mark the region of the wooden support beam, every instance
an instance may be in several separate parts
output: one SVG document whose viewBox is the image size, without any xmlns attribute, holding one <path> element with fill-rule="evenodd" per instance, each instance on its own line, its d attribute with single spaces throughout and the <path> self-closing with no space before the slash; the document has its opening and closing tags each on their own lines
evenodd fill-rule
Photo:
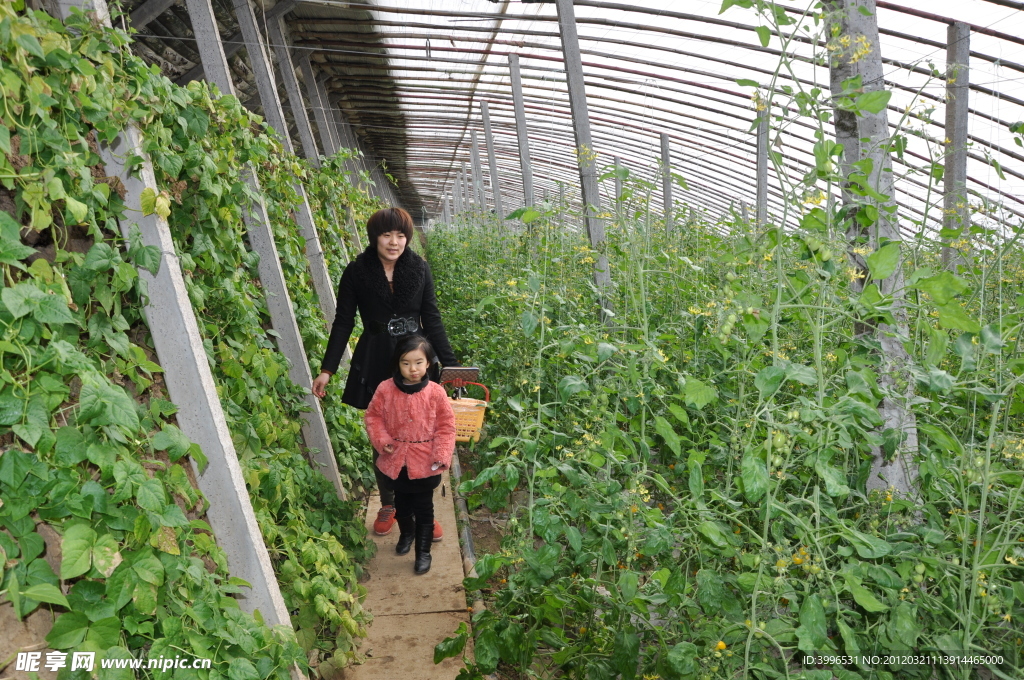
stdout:
<svg viewBox="0 0 1024 680">
<path fill-rule="evenodd" d="M 944 197 L 943 206 L 943 227 L 952 230 L 964 230 L 964 237 L 969 239 L 970 211 L 967 193 L 967 159 L 970 77 L 969 61 L 970 57 L 970 26 L 962 22 L 954 22 L 947 27 L 945 130 L 946 137 L 943 182 Z M 960 258 L 958 251 L 948 245 L 950 239 L 945 237 L 941 254 L 943 266 L 953 269 Z"/>
<path fill-rule="evenodd" d="M 673 206 L 671 164 L 671 159 L 669 137 L 666 133 L 661 133 L 660 137 L 661 149 L 661 164 L 663 203 L 663 208 L 666 231 L 670 233 L 673 229 Z"/>
<path fill-rule="evenodd" d="M 756 223 L 760 226 L 765 224 L 767 220 L 768 186 L 769 120 L 770 116 L 769 111 L 760 111 L 757 128 L 755 173 L 756 179 Z"/>
<path fill-rule="evenodd" d="M 515 113 L 516 128 L 518 141 L 524 200 L 526 206 L 532 206 L 534 202 L 532 169 L 531 164 L 528 134 L 527 130 L 519 60 L 519 56 L 515 54 L 509 54 L 509 64 L 512 90 Z"/>
<path fill-rule="evenodd" d="M 278 347 L 290 362 L 289 378 L 307 390 L 305 401 L 312 410 L 304 415 L 303 435 L 313 463 L 333 485 L 340 499 L 346 497 L 319 401 L 311 392 L 312 381 L 306 355 L 276 248 L 269 217 L 262 199 L 262 192 L 254 169 L 248 165 L 241 173 L 257 198 L 251 205 L 243 207 L 242 213 L 251 247 L 261 255 L 258 268 L 261 284 L 267 295 L 267 302 L 272 324 L 278 335 Z M 235 94 L 233 82 L 217 29 L 211 0 L 187 0 L 188 10 L 198 42 L 205 73 L 218 87 L 223 94 Z M 318 249 L 319 241 L 316 239 L 306 246 Z M 327 282 L 329 299 L 334 300 L 328 277 Z M 308 219 L 315 239 L 316 234 L 310 213 Z M 330 305 L 329 323 L 333 320 L 334 308 Z M 322 253 L 316 261 L 323 262 Z M 321 274 L 326 277 L 326 266 Z M 321 298 L 321 308 L 326 302 Z"/>
<path fill-rule="evenodd" d="M 608 298 L 611 282 L 608 260 L 604 252 L 604 222 L 599 216 L 601 212 L 601 202 L 597 177 L 597 154 L 592 142 L 580 51 L 572 0 L 556 0 L 559 27 L 575 138 L 585 222 L 592 248 L 595 252 L 594 281 L 601 295 L 602 317 L 606 317 L 603 310 L 610 310 Z"/>
<path fill-rule="evenodd" d="M 499 219 L 504 219 L 504 213 L 500 188 L 500 181 L 496 159 L 494 142 L 490 119 L 488 102 L 484 101 L 481 104 L 481 110 L 484 128 L 485 142 L 487 148 L 489 172 L 489 181 L 490 183 L 495 212 Z"/>
</svg>

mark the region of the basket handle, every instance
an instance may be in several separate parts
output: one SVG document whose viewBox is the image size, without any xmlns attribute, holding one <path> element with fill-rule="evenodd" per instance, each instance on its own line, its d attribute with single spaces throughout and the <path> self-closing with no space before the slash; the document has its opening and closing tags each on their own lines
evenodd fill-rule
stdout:
<svg viewBox="0 0 1024 680">
<path fill-rule="evenodd" d="M 467 381 L 456 378 L 456 379 L 445 381 L 440 384 L 445 385 L 450 385 L 455 388 L 461 388 L 470 385 L 475 385 L 480 387 L 484 390 L 486 403 L 490 401 L 489 390 L 486 386 L 480 383 Z"/>
</svg>

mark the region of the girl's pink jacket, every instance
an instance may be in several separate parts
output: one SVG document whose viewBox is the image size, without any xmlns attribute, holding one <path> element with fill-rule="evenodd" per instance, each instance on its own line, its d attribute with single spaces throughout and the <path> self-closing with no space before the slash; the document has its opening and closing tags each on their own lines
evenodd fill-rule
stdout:
<svg viewBox="0 0 1024 680">
<path fill-rule="evenodd" d="M 365 423 L 370 442 L 379 454 L 376 467 L 391 479 L 397 479 L 404 465 L 410 479 L 420 479 L 437 475 L 450 465 L 455 445 L 455 416 L 444 388 L 432 382 L 417 393 L 409 394 L 400 391 L 392 379 L 387 379 L 378 386 L 365 413 Z M 430 470 L 433 462 L 442 462 L 442 467 L 437 470 Z M 384 446 L 393 445 L 393 453 L 385 453 Z"/>
</svg>

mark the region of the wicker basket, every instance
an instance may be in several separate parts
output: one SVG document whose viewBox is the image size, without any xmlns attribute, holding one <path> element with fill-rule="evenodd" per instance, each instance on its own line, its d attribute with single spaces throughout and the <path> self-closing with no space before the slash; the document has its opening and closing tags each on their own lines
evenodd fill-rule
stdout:
<svg viewBox="0 0 1024 680">
<path fill-rule="evenodd" d="M 479 441 L 485 412 L 490 398 L 489 389 L 483 384 L 456 378 L 443 381 L 441 386 L 448 386 L 458 389 L 473 385 L 482 388 L 486 399 L 482 400 L 467 398 L 448 398 L 455 414 L 456 435 L 456 442 Z"/>
<path fill-rule="evenodd" d="M 484 400 L 465 398 L 454 399 L 448 398 L 455 414 L 456 442 L 466 442 L 479 440 L 487 404 Z"/>
</svg>

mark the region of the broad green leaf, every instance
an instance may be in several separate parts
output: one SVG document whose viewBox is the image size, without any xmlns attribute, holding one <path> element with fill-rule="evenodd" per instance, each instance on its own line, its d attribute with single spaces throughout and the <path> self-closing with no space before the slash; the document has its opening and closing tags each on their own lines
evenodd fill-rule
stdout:
<svg viewBox="0 0 1024 680">
<path fill-rule="evenodd" d="M 785 367 L 785 375 L 786 379 L 795 381 L 805 385 L 817 385 L 818 381 L 818 376 L 816 370 L 812 367 L 794 363 L 787 363 Z"/>
<path fill-rule="evenodd" d="M 825 481 L 826 489 L 826 493 L 830 496 L 835 497 L 848 495 L 850 490 L 841 471 L 826 463 L 819 460 L 814 466 L 815 470 L 821 478 Z"/>
<path fill-rule="evenodd" d="M 51 649 L 68 649 L 76 646 L 84 640 L 88 631 L 89 621 L 86 615 L 78 612 L 70 612 L 59 615 L 50 632 L 45 638 Z"/>
<path fill-rule="evenodd" d="M 598 361 L 605 361 L 618 351 L 617 350 L 616 345 L 603 342 L 597 344 L 598 356 Z"/>
<path fill-rule="evenodd" d="M 847 586 L 856 602 L 867 611 L 874 613 L 885 611 L 889 609 L 888 605 L 881 602 L 873 595 L 871 591 L 864 587 L 855 583 L 848 581 Z"/>
<path fill-rule="evenodd" d="M 532 335 L 538 324 L 539 320 L 537 316 L 530 310 L 528 309 L 523 311 L 520 320 L 521 326 L 525 335 L 528 336 Z"/>
<path fill-rule="evenodd" d="M 698 648 L 693 643 L 684 641 L 674 645 L 667 655 L 667 661 L 672 670 L 684 677 L 694 674 L 699 668 L 697 660 L 698 652 Z"/>
<path fill-rule="evenodd" d="M 170 214 L 170 199 L 162 193 L 156 197 L 154 205 L 154 212 L 161 217 L 166 219 Z"/>
<path fill-rule="evenodd" d="M 450 637 L 435 645 L 434 652 L 434 663 L 438 664 L 445 659 L 457 656 L 464 650 L 468 637 L 468 629 L 465 621 L 461 621 L 453 637 Z"/>
<path fill-rule="evenodd" d="M 885 556 L 891 552 L 891 546 L 882 539 L 850 529 L 847 529 L 850 540 L 860 557 L 867 559 L 871 559 Z"/>
<path fill-rule="evenodd" d="M 944 305 L 950 303 L 955 297 L 970 289 L 970 284 L 961 278 L 948 271 L 943 271 L 938 274 L 921 280 L 915 283 L 914 287 L 928 294 L 937 305 Z"/>
<path fill-rule="evenodd" d="M 736 84 L 741 87 L 760 87 L 760 84 L 756 81 L 748 79 L 736 79 Z"/>
<path fill-rule="evenodd" d="M 786 375 L 786 371 L 782 367 L 776 366 L 767 366 L 759 371 L 755 377 L 754 384 L 762 396 L 766 397 L 775 393 L 781 385 Z"/>
<path fill-rule="evenodd" d="M 135 561 L 132 567 L 139 579 L 154 586 L 159 586 L 163 584 L 164 580 L 164 571 L 162 563 L 154 555 L 150 555 Z"/>
<path fill-rule="evenodd" d="M 621 574 L 618 581 L 618 588 L 624 602 L 631 602 L 636 595 L 638 588 L 639 577 L 636 571 L 629 570 L 624 570 Z"/>
<path fill-rule="evenodd" d="M 73 217 L 73 223 L 79 224 L 85 221 L 88 214 L 88 206 L 74 198 L 69 196 L 64 199 L 68 213 Z"/>
<path fill-rule="evenodd" d="M 122 561 L 122 557 L 119 551 L 119 545 L 112 535 L 108 534 L 103 534 L 95 543 L 93 550 L 93 564 L 94 568 L 105 576 L 103 577 L 109 577 Z"/>
<path fill-rule="evenodd" d="M 46 603 L 59 605 L 70 608 L 67 600 L 58 587 L 48 583 L 42 583 L 31 586 L 26 589 L 21 591 L 21 596 L 30 599 Z"/>
<path fill-rule="evenodd" d="M 155 212 L 157 195 L 153 188 L 147 187 L 141 192 L 140 199 L 140 205 L 143 215 L 149 215 Z"/>
<path fill-rule="evenodd" d="M 895 272 L 899 264 L 901 256 L 900 243 L 893 242 L 885 245 L 874 252 L 867 256 L 866 260 L 872 279 L 879 280 L 888 278 Z"/>
<path fill-rule="evenodd" d="M 748 449 L 744 454 L 741 464 L 741 473 L 744 495 L 751 504 L 757 503 L 768 490 L 769 482 L 767 467 L 764 461 L 752 451 Z"/>
<path fill-rule="evenodd" d="M 227 675 L 228 680 L 261 680 L 262 676 L 249 659 L 242 657 L 235 657 L 228 666 Z"/>
<path fill-rule="evenodd" d="M 166 450 L 171 461 L 176 461 L 188 453 L 191 442 L 188 438 L 180 429 L 173 425 L 165 424 L 160 432 L 156 433 L 151 440 L 154 450 Z"/>
<path fill-rule="evenodd" d="M 707 538 L 713 544 L 717 547 L 722 548 L 726 547 L 728 543 L 725 531 L 716 523 L 710 520 L 706 520 L 697 527 L 698 531 Z"/>
<path fill-rule="evenodd" d="M 61 545 L 62 557 L 60 572 L 60 577 L 65 580 L 80 576 L 89 571 L 92 561 L 92 552 L 97 536 L 96 532 L 88 525 L 78 524 L 69 528 L 64 534 Z"/>
<path fill-rule="evenodd" d="M 558 382 L 558 389 L 559 395 L 563 403 L 567 402 L 571 396 L 579 392 L 589 390 L 589 385 L 584 379 L 577 376 L 565 376 Z"/>
<path fill-rule="evenodd" d="M 655 429 L 657 433 L 665 442 L 671 451 L 678 457 L 681 453 L 681 446 L 680 439 L 666 419 L 658 415 L 655 419 Z"/>
<path fill-rule="evenodd" d="M 833 648 L 827 636 L 826 616 L 820 598 L 815 592 L 806 596 L 800 608 L 799 617 L 800 624 L 796 631 L 799 649 L 806 653 L 828 650 Z"/>
<path fill-rule="evenodd" d="M 704 489 L 702 468 L 701 464 L 694 461 L 689 464 L 688 487 L 692 498 L 698 505 L 703 502 Z"/>
<path fill-rule="evenodd" d="M 976 334 L 980 332 L 980 324 L 968 317 L 961 305 L 957 301 L 952 301 L 944 305 L 937 305 L 939 316 L 939 324 L 944 328 L 964 331 Z"/>
<path fill-rule="evenodd" d="M 36 37 L 29 33 L 19 33 L 15 38 L 15 42 L 29 53 L 41 59 L 45 59 L 45 54 L 41 45 Z"/>
<path fill-rule="evenodd" d="M 859 95 L 856 99 L 856 109 L 860 112 L 867 112 L 873 114 L 878 114 L 886 107 L 891 97 L 891 92 L 886 90 L 878 90 L 880 91 L 869 92 Z"/>
<path fill-rule="evenodd" d="M 136 494 L 136 499 L 139 506 L 146 510 L 157 513 L 161 513 L 167 503 L 167 499 L 163 483 L 160 479 L 151 478 L 140 484 Z"/>
<path fill-rule="evenodd" d="M 754 29 L 758 36 L 759 41 L 762 47 L 767 47 L 770 41 L 771 33 L 769 28 L 765 26 L 758 26 Z"/>
<path fill-rule="evenodd" d="M 476 637 L 474 643 L 474 658 L 481 672 L 485 673 L 489 673 L 495 670 L 500 659 L 499 644 L 498 637 L 493 627 L 485 627 Z"/>
<path fill-rule="evenodd" d="M 901 602 L 895 609 L 889 623 L 889 635 L 900 651 L 915 649 L 922 629 L 917 620 L 916 606 L 906 602 Z"/>
<path fill-rule="evenodd" d="M 79 417 L 95 425 L 117 425 L 133 432 L 138 430 L 140 425 L 134 402 L 121 387 L 112 384 L 103 376 L 94 373 L 83 376 L 83 384 L 79 404 L 80 408 Z"/>
<path fill-rule="evenodd" d="M 684 402 L 689 405 L 695 408 L 700 409 L 716 400 L 718 395 L 717 391 L 714 387 L 707 385 L 701 381 L 694 378 L 687 378 L 683 392 Z"/>
<path fill-rule="evenodd" d="M 91 623 L 85 640 L 94 644 L 101 649 L 105 650 L 118 644 L 121 630 L 121 623 L 119 618 L 115 617 L 107 617 Z"/>
</svg>

